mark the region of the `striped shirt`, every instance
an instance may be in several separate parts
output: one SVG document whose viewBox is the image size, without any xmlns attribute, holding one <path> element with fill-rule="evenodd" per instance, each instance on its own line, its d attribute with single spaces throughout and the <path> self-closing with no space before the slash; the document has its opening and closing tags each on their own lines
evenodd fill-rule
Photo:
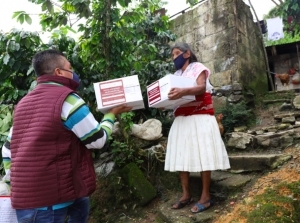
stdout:
<svg viewBox="0 0 300 223">
<path fill-rule="evenodd" d="M 100 149 L 104 146 L 112 132 L 113 124 L 114 126 L 115 115 L 111 113 L 105 114 L 103 119 L 100 123 L 96 121 L 85 102 L 76 94 L 72 93 L 66 98 L 62 107 L 61 118 L 63 125 L 68 129 L 74 132 L 75 134 L 82 142 L 88 149 Z M 10 131 L 6 141 L 2 148 L 2 155 L 4 167 L 6 175 L 1 179 L 8 184 L 10 184 L 10 176 L 11 156 L 10 145 L 13 128 L 13 126 Z M 65 207 L 73 203 L 72 201 L 61 204 L 57 204 L 52 206 L 53 210 Z M 42 208 L 37 208 L 40 210 L 47 210 L 47 206 Z"/>
</svg>

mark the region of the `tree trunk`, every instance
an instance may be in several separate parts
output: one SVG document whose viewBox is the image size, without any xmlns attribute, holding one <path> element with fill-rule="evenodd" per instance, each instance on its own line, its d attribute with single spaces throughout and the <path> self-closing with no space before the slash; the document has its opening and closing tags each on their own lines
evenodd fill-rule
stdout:
<svg viewBox="0 0 300 223">
<path fill-rule="evenodd" d="M 277 4 L 275 5 L 279 7 L 279 5 L 276 1 L 275 3 L 275 0 L 270 0 L 275 4 Z"/>
</svg>

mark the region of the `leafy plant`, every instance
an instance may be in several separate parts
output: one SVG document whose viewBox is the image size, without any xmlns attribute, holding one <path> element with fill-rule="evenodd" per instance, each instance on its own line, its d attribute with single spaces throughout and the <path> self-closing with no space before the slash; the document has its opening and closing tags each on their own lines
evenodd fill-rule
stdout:
<svg viewBox="0 0 300 223">
<path fill-rule="evenodd" d="M 68 0 L 58 0 L 59 4 L 49 1 L 29 0 L 34 3 L 41 5 L 43 12 L 40 16 L 40 22 L 44 30 L 53 31 L 52 36 L 48 44 L 43 44 L 38 36 L 32 37 L 36 34 L 28 32 L 21 33 L 17 30 L 8 36 L 4 34 L 0 42 L 3 46 L 3 51 L 1 59 L 8 65 L 15 63 L 12 59 L 13 52 L 30 50 L 24 56 L 25 62 L 21 64 L 25 70 L 21 72 L 12 70 L 12 65 L 5 70 L 5 79 L 14 91 L 13 97 L 4 96 L 4 100 L 16 97 L 14 104 L 18 102 L 36 80 L 31 65 L 31 58 L 37 51 L 50 48 L 56 48 L 63 52 L 71 63 L 74 71 L 79 74 L 81 81 L 79 93 L 87 103 L 97 120 L 101 120 L 103 115 L 96 112 L 96 101 L 94 92 L 93 83 L 116 78 L 138 74 L 146 108 L 145 110 L 134 111 L 135 116 L 126 117 L 126 121 L 121 121 L 124 117 L 120 117 L 120 122 L 128 123 L 155 117 L 165 122 L 166 112 L 148 108 L 146 86 L 168 73 L 173 72 L 173 65 L 170 59 L 170 52 L 168 43 L 177 37 L 168 30 L 168 17 L 159 13 L 159 9 L 164 5 L 160 0 L 137 2 L 132 5 L 130 0 L 88 1 Z M 120 147 L 123 154 L 126 147 L 128 151 L 126 160 L 131 160 L 133 145 L 130 145 L 130 137 L 127 137 L 129 126 L 125 126 L 124 141 L 120 140 L 115 143 L 115 148 Z M 67 36 L 68 32 L 73 31 L 71 21 L 82 21 L 81 18 L 86 18 L 85 23 L 79 25 L 79 31 L 83 33 L 78 42 Z M 5 36 L 7 42 L 16 36 L 16 46 L 11 46 L 17 49 L 7 56 L 6 47 L 9 43 L 3 41 Z M 27 80 L 22 80 L 22 91 L 16 91 L 16 86 L 13 81 L 14 74 L 18 80 L 20 76 Z M 30 15 L 23 12 L 15 12 L 14 17 L 20 21 L 25 19 Z M 76 20 L 70 19 L 71 15 Z"/>
<path fill-rule="evenodd" d="M 112 153 L 114 154 L 114 160 L 118 166 L 122 166 L 128 163 L 133 162 L 139 165 L 143 163 L 143 161 L 138 153 L 138 149 L 135 145 L 130 136 L 130 134 L 131 128 L 133 124 L 132 119 L 134 117 L 134 113 L 132 112 L 126 112 L 128 113 L 123 113 L 120 115 L 118 117 L 120 132 L 121 130 L 123 138 L 115 138 L 112 143 L 111 145 L 112 149 Z"/>
<path fill-rule="evenodd" d="M 13 106 L 11 105 L 0 105 L 0 147 L 1 149 L 3 145 L 6 140 L 9 133 L 10 127 L 11 129 L 12 122 L 12 118 Z M 0 156 L 1 158 L 1 153 Z"/>
<path fill-rule="evenodd" d="M 284 31 L 284 38 L 277 40 L 273 41 L 271 40 L 267 40 L 267 36 L 264 37 L 265 46 L 268 47 L 266 46 L 271 46 L 283 44 L 291 43 L 295 42 L 300 41 L 300 34 L 299 32 L 295 32 L 297 33 L 293 35 L 291 32 L 288 32 Z"/>
<path fill-rule="evenodd" d="M 239 126 L 244 125 L 248 126 L 252 124 L 254 119 L 253 116 L 254 116 L 251 109 L 248 109 L 245 101 L 243 101 L 236 104 L 232 104 L 228 102 L 227 102 L 225 107 L 215 112 L 218 114 L 222 113 L 223 115 L 222 124 L 224 127 L 225 132 L 232 132 L 234 128 L 235 127 Z"/>
</svg>

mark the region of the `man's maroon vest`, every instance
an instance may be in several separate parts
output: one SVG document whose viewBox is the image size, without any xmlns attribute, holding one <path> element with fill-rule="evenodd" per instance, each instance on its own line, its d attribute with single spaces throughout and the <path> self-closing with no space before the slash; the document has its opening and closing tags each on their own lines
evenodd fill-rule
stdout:
<svg viewBox="0 0 300 223">
<path fill-rule="evenodd" d="M 11 152 L 12 156 L 11 171 L 11 199 L 13 208 L 18 209 L 25 209 L 49 206 L 74 200 L 78 198 L 90 195 L 95 190 L 96 184 L 96 180 L 91 152 L 85 147 L 73 132 L 65 128 L 62 123 L 61 116 L 62 106 L 67 96 L 72 93 L 78 84 L 72 80 L 67 78 L 45 75 L 38 78 L 38 86 L 18 103 L 14 112 L 13 128 L 13 132 L 11 140 Z M 41 84 L 46 82 L 56 82 L 65 86 L 60 86 L 52 84 Z"/>
</svg>

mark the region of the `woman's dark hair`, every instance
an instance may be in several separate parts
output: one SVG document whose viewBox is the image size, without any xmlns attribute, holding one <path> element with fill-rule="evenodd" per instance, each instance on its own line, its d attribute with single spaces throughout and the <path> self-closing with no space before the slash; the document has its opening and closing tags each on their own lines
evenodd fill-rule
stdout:
<svg viewBox="0 0 300 223">
<path fill-rule="evenodd" d="M 176 48 L 183 52 L 187 52 L 185 51 L 189 50 L 191 55 L 189 59 L 190 64 L 191 63 L 194 62 L 198 62 L 198 60 L 196 56 L 193 51 L 192 51 L 190 47 L 187 43 L 179 42 L 177 43 L 175 43 L 171 48 L 171 52 Z"/>
<path fill-rule="evenodd" d="M 57 50 L 51 49 L 49 50 L 47 50 L 39 52 L 35 54 L 32 60 L 32 64 L 36 74 L 39 78 L 39 76 L 53 74 L 53 73 L 56 68 L 60 68 L 63 67 L 64 63 L 64 61 L 62 57 L 65 57 L 64 54 Z"/>
</svg>

